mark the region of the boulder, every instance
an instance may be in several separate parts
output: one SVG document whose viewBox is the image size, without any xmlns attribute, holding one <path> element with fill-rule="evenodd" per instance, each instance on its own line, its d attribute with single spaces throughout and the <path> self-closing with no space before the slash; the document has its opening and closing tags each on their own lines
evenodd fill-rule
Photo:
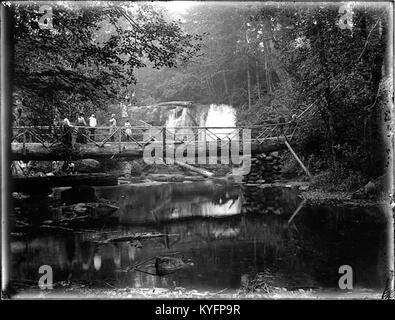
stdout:
<svg viewBox="0 0 395 320">
<path fill-rule="evenodd" d="M 85 173 L 96 173 L 101 171 L 101 164 L 99 161 L 92 159 L 84 159 L 76 161 L 74 163 L 75 166 L 74 169 L 76 172 Z"/>
<path fill-rule="evenodd" d="M 27 166 L 28 166 L 29 170 L 34 173 L 40 173 L 42 176 L 45 175 L 45 174 L 53 171 L 53 165 L 52 161 L 30 161 Z"/>
<path fill-rule="evenodd" d="M 354 192 L 352 196 L 353 199 L 376 199 L 379 197 L 389 189 L 389 183 L 388 185 L 389 180 L 387 175 L 383 175 L 373 181 L 369 181 L 366 185 Z"/>
</svg>

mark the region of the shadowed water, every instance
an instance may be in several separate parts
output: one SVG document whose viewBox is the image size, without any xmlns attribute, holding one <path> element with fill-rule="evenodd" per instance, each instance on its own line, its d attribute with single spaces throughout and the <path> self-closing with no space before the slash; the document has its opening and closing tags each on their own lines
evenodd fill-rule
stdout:
<svg viewBox="0 0 395 320">
<path fill-rule="evenodd" d="M 285 188 L 261 189 L 255 201 L 267 206 L 266 211 L 244 213 L 243 207 L 255 205 L 244 203 L 242 190 L 237 185 L 215 182 L 181 183 L 133 186 L 129 185 L 95 188 L 99 197 L 115 201 L 120 208 L 115 219 L 98 225 L 84 226 L 85 229 L 94 229 L 98 232 L 62 232 L 38 231 L 11 240 L 13 279 L 27 279 L 34 280 L 39 278 L 38 270 L 41 265 L 51 265 L 54 271 L 54 281 L 87 281 L 90 286 L 106 288 L 115 287 L 184 287 L 190 289 L 202 289 L 219 290 L 240 288 L 243 279 L 252 278 L 256 273 L 266 271 L 275 286 L 296 289 L 302 287 L 338 290 L 339 266 L 346 264 L 352 266 L 354 273 L 354 287 L 381 291 L 384 286 L 386 235 L 386 217 L 380 208 L 324 207 L 305 206 L 288 224 L 290 218 L 302 200 L 295 191 Z M 126 268 L 151 257 L 173 254 L 184 258 L 194 264 L 172 274 L 160 277 L 137 271 L 123 272 Z M 102 244 L 97 242 L 98 235 L 117 236 L 142 232 L 160 232 L 168 236 L 143 240 L 138 243 L 123 242 Z M 146 270 L 153 269 L 149 265 Z"/>
</svg>

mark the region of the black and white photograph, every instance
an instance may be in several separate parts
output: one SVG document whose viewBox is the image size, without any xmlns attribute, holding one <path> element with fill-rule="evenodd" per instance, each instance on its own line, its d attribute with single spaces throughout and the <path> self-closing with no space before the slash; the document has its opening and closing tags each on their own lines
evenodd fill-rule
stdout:
<svg viewBox="0 0 395 320">
<path fill-rule="evenodd" d="M 393 2 L 208 1 L 2 1 L 1 8 L 1 190 L 2 300 L 154 300 L 146 318 L 168 315 L 178 317 L 244 315 L 242 300 L 394 300 L 394 182 Z M 186 304 L 193 300 L 204 301 L 197 309 Z M 183 300 L 183 307 L 173 307 L 171 302 Z"/>
</svg>

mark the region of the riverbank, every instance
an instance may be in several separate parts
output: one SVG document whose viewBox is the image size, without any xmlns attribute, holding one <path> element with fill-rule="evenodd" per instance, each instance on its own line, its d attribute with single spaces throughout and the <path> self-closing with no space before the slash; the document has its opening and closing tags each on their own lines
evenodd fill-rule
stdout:
<svg viewBox="0 0 395 320">
<path fill-rule="evenodd" d="M 307 290 L 301 289 L 289 291 L 285 288 L 275 288 L 271 293 L 263 292 L 258 292 L 246 293 L 239 289 L 237 290 L 225 288 L 219 291 L 205 290 L 190 290 L 180 287 L 176 287 L 172 289 L 164 288 L 111 288 L 109 284 L 109 289 L 90 288 L 84 285 L 75 285 L 66 285 L 65 287 L 51 290 L 29 289 L 24 290 L 12 296 L 12 299 L 92 299 L 178 299 L 201 300 L 199 299 L 211 300 L 221 299 L 240 300 L 257 300 L 280 299 L 306 299 L 310 300 L 331 299 L 342 299 L 346 300 L 355 299 L 377 300 L 381 299 L 381 293 L 371 289 L 356 289 L 351 291 L 329 290 Z"/>
<path fill-rule="evenodd" d="M 300 195 L 308 204 L 313 205 L 346 206 L 359 206 L 368 207 L 380 205 L 387 205 L 389 204 L 388 200 L 387 202 L 383 199 L 376 200 L 362 199 L 353 199 L 353 192 L 326 192 L 321 190 L 313 189 L 312 190 L 302 191 Z"/>
<path fill-rule="evenodd" d="M 311 182 L 296 180 L 279 180 L 272 183 L 257 183 L 253 184 L 243 183 L 236 177 L 231 175 L 223 176 L 217 176 L 209 179 L 198 175 L 192 175 L 170 174 L 159 173 L 157 174 L 150 174 L 139 178 L 123 179 L 119 179 L 119 184 L 143 184 L 145 185 L 161 183 L 183 182 L 208 181 L 227 181 L 237 183 L 245 187 L 256 187 L 261 189 L 272 188 L 289 188 L 298 191 L 301 198 L 305 200 L 306 204 L 313 205 L 347 206 L 359 206 L 368 207 L 380 205 L 389 205 L 389 200 L 382 197 L 379 199 L 357 199 L 353 198 L 354 192 L 336 191 L 326 191 L 321 188 L 317 188 Z"/>
</svg>

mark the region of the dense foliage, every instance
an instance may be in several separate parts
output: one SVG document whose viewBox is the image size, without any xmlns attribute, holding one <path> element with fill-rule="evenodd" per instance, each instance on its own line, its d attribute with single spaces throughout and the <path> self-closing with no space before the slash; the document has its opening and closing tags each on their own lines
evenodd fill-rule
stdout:
<svg viewBox="0 0 395 320">
<path fill-rule="evenodd" d="M 246 37 L 248 18 L 257 12 L 258 5 L 234 3 L 221 4 L 215 3 L 206 3 L 193 6 L 181 17 L 183 29 L 187 32 L 195 32 L 203 36 L 201 54 L 190 61 L 187 66 L 175 69 L 165 69 L 158 71 L 154 70 L 142 69 L 137 72 L 138 83 L 136 89 L 136 94 L 139 104 L 148 104 L 160 101 L 179 100 L 191 100 L 197 103 L 225 103 L 237 106 L 246 105 L 248 92 L 246 86 L 247 69 L 251 76 L 251 91 L 257 91 L 256 73 L 259 73 L 258 77 L 264 78 L 263 60 L 262 56 L 257 55 L 247 43 Z M 262 82 L 260 90 L 266 91 Z"/>
<path fill-rule="evenodd" d="M 333 179 L 350 176 L 375 177 L 383 173 L 386 157 L 384 150 L 382 129 L 391 91 L 389 87 L 390 67 L 384 63 L 387 52 L 389 12 L 382 7 L 374 8 L 362 5 L 353 8 L 352 28 L 339 28 L 339 5 L 323 7 L 315 6 L 304 7 L 295 10 L 288 7 L 262 11 L 255 19 L 270 19 L 272 26 L 275 45 L 281 58 L 282 65 L 287 72 L 290 83 L 286 83 L 275 92 L 273 99 L 281 102 L 293 113 L 299 114 L 308 106 L 312 105 L 311 109 L 301 121 L 301 133 L 296 144 L 302 152 L 315 162 L 320 164 L 320 169 L 331 167 Z"/>
<path fill-rule="evenodd" d="M 56 116 L 67 116 L 72 118 L 80 111 L 90 112 L 99 108 L 105 108 L 109 103 L 123 99 L 130 94 L 130 88 L 135 83 L 134 70 L 150 64 L 155 68 L 167 67 L 171 68 L 195 55 L 199 49 L 199 37 L 183 32 L 177 22 L 165 20 L 162 10 L 145 3 L 76 3 L 68 2 L 51 4 L 53 28 L 41 28 L 39 22 L 44 13 L 40 13 L 41 3 L 30 2 L 11 4 L 14 18 L 15 60 L 14 82 L 15 92 L 19 96 L 30 115 L 30 121 L 48 123 Z"/>
<path fill-rule="evenodd" d="M 319 5 L 285 4 L 281 5 L 249 4 L 242 5 L 230 4 L 225 5 L 209 4 L 192 7 L 184 17 L 183 28 L 187 30 L 195 29 L 206 34 L 203 39 L 202 54 L 185 68 L 172 70 L 150 71 L 143 69 L 139 71 L 136 91 L 141 103 L 148 103 L 170 100 L 191 100 L 202 103 L 229 103 L 238 109 L 238 123 L 243 125 L 258 124 L 269 120 L 278 121 L 280 114 L 289 119 L 292 114 L 299 115 L 307 109 L 298 122 L 298 134 L 294 143 L 304 160 L 314 172 L 330 169 L 325 175 L 335 183 L 350 176 L 356 180 L 349 183 L 349 188 L 381 174 L 386 158 L 384 150 L 382 126 L 390 99 L 391 87 L 390 69 L 386 60 L 390 16 L 388 7 L 359 4 L 349 9 L 353 25 L 342 29 L 339 25 L 342 14 L 338 12 L 341 4 Z"/>
</svg>

